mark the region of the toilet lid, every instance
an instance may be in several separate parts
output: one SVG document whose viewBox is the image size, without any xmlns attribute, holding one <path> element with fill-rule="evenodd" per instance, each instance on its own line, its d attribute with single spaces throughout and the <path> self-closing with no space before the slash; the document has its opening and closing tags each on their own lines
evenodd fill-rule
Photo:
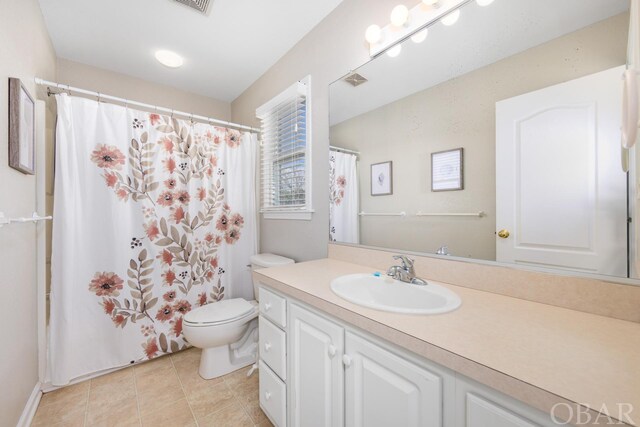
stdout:
<svg viewBox="0 0 640 427">
<path fill-rule="evenodd" d="M 184 316 L 184 321 L 188 323 L 201 324 L 207 324 L 227 322 L 244 316 L 253 311 L 254 306 L 244 299 L 239 298 L 224 300 L 217 302 L 208 304 L 191 311 Z"/>
</svg>

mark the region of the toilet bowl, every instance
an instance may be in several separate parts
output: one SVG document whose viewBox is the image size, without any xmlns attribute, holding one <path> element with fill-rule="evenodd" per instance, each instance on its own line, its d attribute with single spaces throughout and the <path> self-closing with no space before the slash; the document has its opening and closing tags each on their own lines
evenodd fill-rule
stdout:
<svg viewBox="0 0 640 427">
<path fill-rule="evenodd" d="M 246 366 L 254 364 L 257 360 L 258 338 L 257 318 L 258 314 L 258 288 L 257 283 L 254 279 L 254 293 L 256 301 L 248 301 L 241 298 L 237 298 L 211 303 L 195 309 L 186 314 L 183 319 L 183 334 L 189 344 L 202 349 L 199 373 L 204 379 L 212 379 L 226 374 Z M 279 266 L 293 263 L 293 260 L 273 254 L 259 254 L 251 257 L 251 264 L 252 270 Z"/>
</svg>

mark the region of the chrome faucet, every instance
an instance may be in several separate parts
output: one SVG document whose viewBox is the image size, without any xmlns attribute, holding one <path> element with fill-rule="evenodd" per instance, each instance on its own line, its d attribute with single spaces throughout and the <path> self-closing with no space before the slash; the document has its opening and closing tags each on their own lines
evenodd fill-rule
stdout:
<svg viewBox="0 0 640 427">
<path fill-rule="evenodd" d="M 426 281 L 415 276 L 414 261 L 405 255 L 394 255 L 393 259 L 401 261 L 402 265 L 395 265 L 389 268 L 386 274 L 394 279 L 404 282 L 421 286 L 429 285 Z"/>
</svg>

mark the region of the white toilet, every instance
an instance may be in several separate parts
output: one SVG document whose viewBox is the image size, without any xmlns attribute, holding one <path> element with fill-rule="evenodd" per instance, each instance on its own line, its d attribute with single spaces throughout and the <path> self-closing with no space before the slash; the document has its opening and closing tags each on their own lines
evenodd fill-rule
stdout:
<svg viewBox="0 0 640 427">
<path fill-rule="evenodd" d="M 186 314 L 183 319 L 183 332 L 186 340 L 192 345 L 202 349 L 199 375 L 205 379 L 212 379 L 226 374 L 256 362 L 258 334 L 257 322 L 258 312 L 258 290 L 257 281 L 253 281 L 255 301 L 250 301 L 240 298 L 236 298 L 208 304 L 193 310 Z M 275 267 L 295 263 L 291 259 L 267 253 L 254 255 L 250 259 L 252 270 L 263 268 Z"/>
</svg>

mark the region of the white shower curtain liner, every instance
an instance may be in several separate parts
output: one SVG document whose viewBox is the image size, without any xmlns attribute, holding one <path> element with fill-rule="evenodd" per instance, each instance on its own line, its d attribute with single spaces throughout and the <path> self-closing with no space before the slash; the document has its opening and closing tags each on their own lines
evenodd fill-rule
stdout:
<svg viewBox="0 0 640 427">
<path fill-rule="evenodd" d="M 358 214 L 359 198 L 359 187 L 357 171 L 357 155 L 330 150 L 330 241 L 334 241 L 355 244 L 359 243 L 359 218 Z"/>
<path fill-rule="evenodd" d="M 254 298 L 248 258 L 257 251 L 255 192 L 256 135 L 134 110 L 59 93 L 56 97 L 58 112 L 56 138 L 55 186 L 53 235 L 49 378 L 53 385 L 64 385 L 78 377 L 148 359 L 187 347 L 182 332 L 182 316 L 195 307 L 233 297 Z"/>
</svg>

